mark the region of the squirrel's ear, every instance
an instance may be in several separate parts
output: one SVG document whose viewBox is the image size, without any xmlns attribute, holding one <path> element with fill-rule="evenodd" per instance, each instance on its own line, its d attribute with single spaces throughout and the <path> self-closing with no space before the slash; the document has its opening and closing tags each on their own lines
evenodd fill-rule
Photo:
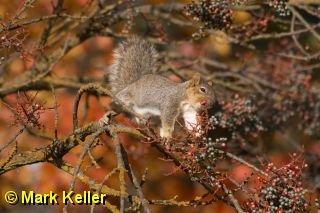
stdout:
<svg viewBox="0 0 320 213">
<path fill-rule="evenodd" d="M 207 82 L 209 86 L 213 86 L 213 82 L 211 81 L 209 81 Z"/>
<path fill-rule="evenodd" d="M 201 76 L 199 73 L 198 73 L 194 74 L 194 75 L 192 79 L 192 81 L 194 85 L 195 86 L 200 84 Z"/>
<path fill-rule="evenodd" d="M 200 84 L 201 77 L 199 73 L 198 73 L 194 74 L 194 75 L 191 80 L 188 81 L 188 87 L 194 87 Z"/>
</svg>

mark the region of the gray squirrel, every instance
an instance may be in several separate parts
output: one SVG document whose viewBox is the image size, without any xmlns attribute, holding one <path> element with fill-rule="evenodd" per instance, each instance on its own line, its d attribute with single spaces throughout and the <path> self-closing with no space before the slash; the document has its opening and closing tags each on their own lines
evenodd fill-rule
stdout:
<svg viewBox="0 0 320 213">
<path fill-rule="evenodd" d="M 115 57 L 114 62 L 109 71 L 109 79 L 113 95 L 124 103 L 137 113 L 146 116 L 159 116 L 161 121 L 160 136 L 168 139 L 172 137 L 175 123 L 180 113 L 184 119 L 185 127 L 189 130 L 193 130 L 197 126 L 197 113 L 212 106 L 215 100 L 215 96 L 211 82 L 206 82 L 202 80 L 199 73 L 195 74 L 192 79 L 182 83 L 174 82 L 156 73 L 155 68 L 157 64 L 158 54 L 154 46 L 149 42 L 138 37 L 132 37 L 119 45 L 115 52 Z"/>
</svg>

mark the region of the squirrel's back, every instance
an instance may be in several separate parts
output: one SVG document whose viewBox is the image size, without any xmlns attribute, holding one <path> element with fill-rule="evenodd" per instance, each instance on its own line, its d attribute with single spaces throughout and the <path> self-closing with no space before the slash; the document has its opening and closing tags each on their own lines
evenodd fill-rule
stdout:
<svg viewBox="0 0 320 213">
<path fill-rule="evenodd" d="M 114 94 L 116 94 L 125 88 L 129 85 L 135 82 L 140 79 L 143 75 L 152 74 L 157 62 L 158 55 L 157 52 L 152 44 L 146 40 L 136 37 L 132 37 L 125 42 L 121 43 L 115 52 L 115 56 L 114 63 L 110 68 L 109 77 L 111 87 Z"/>
</svg>

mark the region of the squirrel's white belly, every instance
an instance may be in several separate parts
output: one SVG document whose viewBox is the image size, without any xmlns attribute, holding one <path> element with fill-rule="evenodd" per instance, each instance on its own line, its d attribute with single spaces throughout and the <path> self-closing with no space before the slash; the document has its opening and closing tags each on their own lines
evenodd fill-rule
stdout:
<svg viewBox="0 0 320 213">
<path fill-rule="evenodd" d="M 134 107 L 133 105 L 133 109 L 135 112 L 144 116 L 149 114 L 153 115 L 160 116 L 161 113 L 159 109 L 155 108 L 147 107 L 139 107 L 135 105 Z"/>
<path fill-rule="evenodd" d="M 182 115 L 185 123 L 185 127 L 189 130 L 193 130 L 196 126 L 197 128 L 197 114 L 196 110 L 193 109 L 190 104 L 184 104 L 182 108 Z"/>
</svg>

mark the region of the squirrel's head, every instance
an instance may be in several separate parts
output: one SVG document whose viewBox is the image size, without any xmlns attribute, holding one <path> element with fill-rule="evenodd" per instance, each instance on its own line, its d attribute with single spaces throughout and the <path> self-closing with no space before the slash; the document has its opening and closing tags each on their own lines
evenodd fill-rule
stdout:
<svg viewBox="0 0 320 213">
<path fill-rule="evenodd" d="M 214 91 L 212 87 L 212 82 L 209 81 L 207 82 L 202 79 L 199 73 L 198 73 L 194 75 L 192 79 L 186 82 L 187 83 L 186 87 L 187 97 L 188 101 L 196 111 L 201 111 L 209 108 L 213 105 L 216 100 L 216 97 Z"/>
</svg>

